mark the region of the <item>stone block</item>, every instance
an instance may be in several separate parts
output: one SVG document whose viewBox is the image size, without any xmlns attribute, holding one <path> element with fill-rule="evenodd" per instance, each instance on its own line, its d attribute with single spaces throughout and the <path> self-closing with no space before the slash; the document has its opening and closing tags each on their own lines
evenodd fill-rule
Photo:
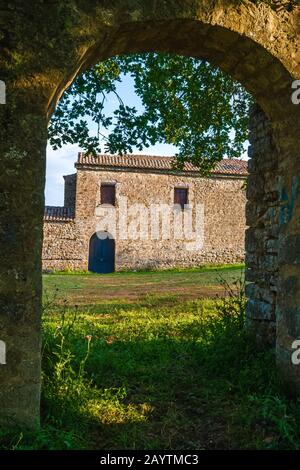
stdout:
<svg viewBox="0 0 300 470">
<path fill-rule="evenodd" d="M 253 320 L 259 320 L 270 321 L 275 319 L 275 312 L 274 305 L 268 303 L 263 301 L 249 299 L 247 303 L 246 314 L 248 319 Z"/>
</svg>

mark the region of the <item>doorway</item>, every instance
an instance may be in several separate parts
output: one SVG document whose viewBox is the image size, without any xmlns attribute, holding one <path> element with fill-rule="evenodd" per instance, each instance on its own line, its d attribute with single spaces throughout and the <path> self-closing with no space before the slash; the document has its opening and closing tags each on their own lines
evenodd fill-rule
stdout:
<svg viewBox="0 0 300 470">
<path fill-rule="evenodd" d="M 96 273 L 111 273 L 115 271 L 115 241 L 108 232 L 97 232 L 91 237 L 89 247 L 89 262 L 88 267 L 89 271 Z"/>
</svg>

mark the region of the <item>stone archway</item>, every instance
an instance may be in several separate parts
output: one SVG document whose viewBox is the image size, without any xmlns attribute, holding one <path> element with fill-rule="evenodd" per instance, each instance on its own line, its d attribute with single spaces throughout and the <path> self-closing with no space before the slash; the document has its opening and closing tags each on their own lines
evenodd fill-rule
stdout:
<svg viewBox="0 0 300 470">
<path fill-rule="evenodd" d="M 300 390 L 300 373 L 290 360 L 292 341 L 300 335 L 299 307 L 300 293 L 298 286 L 300 279 L 300 227 L 298 222 L 300 215 L 298 176 L 300 172 L 299 154 L 300 108 L 291 103 L 292 81 L 300 76 L 300 55 L 299 50 L 300 10 L 297 6 L 293 12 L 275 12 L 263 4 L 257 6 L 247 0 L 189 1 L 126 0 L 85 2 L 73 1 L 42 2 L 30 12 L 16 1 L 16 8 L 3 10 L 3 54 L 0 60 L 0 79 L 6 81 L 7 103 L 0 107 L 0 241 L 1 253 L 0 276 L 0 339 L 6 342 L 7 364 L 0 367 L 1 422 L 35 426 L 39 421 L 40 371 L 41 256 L 47 122 L 61 95 L 78 73 L 98 61 L 117 54 L 157 50 L 206 58 L 240 81 L 254 97 L 260 107 L 253 116 L 251 138 L 251 162 L 248 193 L 249 199 L 247 214 L 250 227 L 247 236 L 247 258 L 250 302 L 248 307 L 249 323 L 265 337 L 264 331 L 272 331 L 276 312 L 277 330 L 277 357 L 289 383 Z"/>
</svg>

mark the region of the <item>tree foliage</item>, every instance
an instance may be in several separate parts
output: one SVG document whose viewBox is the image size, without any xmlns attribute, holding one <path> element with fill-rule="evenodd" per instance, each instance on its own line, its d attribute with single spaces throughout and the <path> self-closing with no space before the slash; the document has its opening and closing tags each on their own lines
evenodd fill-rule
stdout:
<svg viewBox="0 0 300 470">
<path fill-rule="evenodd" d="M 95 66 L 78 77 L 62 98 L 52 119 L 49 130 L 50 142 L 54 149 L 68 143 L 77 143 L 87 152 L 97 152 L 102 150 L 100 144 L 102 143 L 105 151 L 113 153 L 131 153 L 134 146 L 140 150 L 156 143 L 174 144 L 178 149 L 177 164 L 180 168 L 185 161 L 190 161 L 199 167 L 203 173 L 209 172 L 213 164 L 226 156 L 233 158 L 242 155 L 244 142 L 247 138 L 249 109 L 251 98 L 240 85 L 222 72 L 205 61 L 193 58 L 159 53 L 147 53 L 112 58 Z M 143 105 L 143 110 L 138 110 L 129 103 L 124 103 L 117 92 L 117 85 L 125 74 L 133 78 L 135 91 Z M 106 101 L 113 93 L 118 100 L 118 105 L 111 115 L 106 115 L 104 107 Z M 89 121 L 96 123 L 98 130 L 97 135 L 92 135 L 89 130 Z"/>
</svg>

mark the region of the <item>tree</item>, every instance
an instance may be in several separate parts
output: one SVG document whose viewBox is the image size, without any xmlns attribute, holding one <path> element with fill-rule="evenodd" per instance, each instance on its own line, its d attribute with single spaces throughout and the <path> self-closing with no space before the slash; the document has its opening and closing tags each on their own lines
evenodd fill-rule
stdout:
<svg viewBox="0 0 300 470">
<path fill-rule="evenodd" d="M 78 143 L 85 151 L 94 153 L 101 150 L 99 146 L 103 140 L 105 150 L 114 153 L 132 152 L 133 147 L 137 146 L 140 150 L 156 143 L 174 144 L 178 149 L 177 166 L 181 168 L 185 160 L 197 165 L 203 173 L 208 173 L 214 164 L 225 156 L 233 158 L 242 155 L 244 142 L 247 138 L 249 109 L 251 98 L 240 85 L 222 72 L 203 60 L 175 55 L 156 53 L 146 53 L 112 58 L 95 66 L 77 78 L 61 100 L 52 119 L 49 130 L 50 145 L 55 149 L 67 143 Z M 142 102 L 144 109 L 140 112 L 122 101 L 116 90 L 117 83 L 121 81 L 123 74 L 133 76 L 135 90 Z M 119 104 L 112 116 L 107 116 L 104 112 L 105 102 L 109 94 L 116 94 Z M 98 125 L 97 136 L 90 135 L 87 117 Z M 108 137 L 103 136 L 103 128 L 110 131 Z"/>
</svg>

